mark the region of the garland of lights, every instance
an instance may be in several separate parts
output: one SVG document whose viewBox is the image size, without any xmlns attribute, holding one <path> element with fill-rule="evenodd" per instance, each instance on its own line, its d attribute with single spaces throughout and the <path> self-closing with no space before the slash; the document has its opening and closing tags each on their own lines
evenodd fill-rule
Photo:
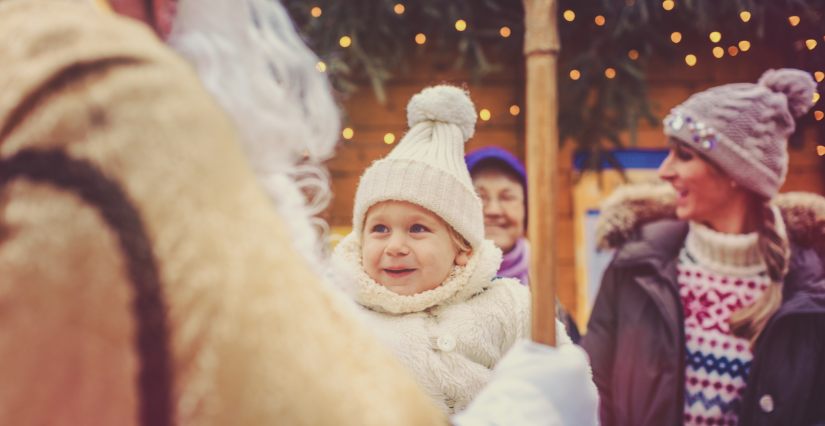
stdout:
<svg viewBox="0 0 825 426">
<path fill-rule="evenodd" d="M 686 73 L 699 62 L 747 54 L 755 44 L 784 53 L 787 65 L 812 72 L 818 82 L 825 80 L 825 0 L 798 0 L 794 2 L 780 2 L 773 0 L 607 0 L 601 1 L 559 0 L 561 46 L 559 75 L 559 109 L 560 141 L 574 141 L 577 151 L 592 153 L 584 168 L 601 170 L 603 158 L 616 168 L 622 169 L 608 149 L 624 147 L 619 134 L 629 130 L 631 144 L 635 144 L 637 124 L 641 118 L 656 127 L 660 121 L 648 96 L 646 66 L 654 57 L 675 64 L 683 57 Z M 404 73 L 410 60 L 419 60 L 429 54 L 433 66 L 441 68 L 470 69 L 474 84 L 482 83 L 485 75 L 501 70 L 501 66 L 488 60 L 491 51 L 506 62 L 522 61 L 523 11 L 521 0 L 286 0 L 282 0 L 322 61 L 317 66 L 318 71 L 327 73 L 334 88 L 345 96 L 353 91 L 365 77 L 369 81 L 379 102 L 386 103 L 384 83 Z M 801 120 L 801 124 L 822 120 L 825 113 L 816 108 Z M 489 109 L 480 111 L 481 120 L 491 120 Z M 343 138 L 354 137 L 354 129 L 344 128 Z M 509 113 L 518 115 L 519 105 L 512 105 Z M 395 137 L 388 133 L 384 141 L 391 144 Z M 817 153 L 825 155 L 825 145 Z"/>
</svg>

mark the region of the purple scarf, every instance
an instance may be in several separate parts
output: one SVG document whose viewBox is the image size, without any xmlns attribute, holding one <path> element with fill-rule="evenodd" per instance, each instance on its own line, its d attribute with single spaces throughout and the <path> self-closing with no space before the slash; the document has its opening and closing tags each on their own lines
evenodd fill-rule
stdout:
<svg viewBox="0 0 825 426">
<path fill-rule="evenodd" d="M 518 239 L 513 249 L 508 253 L 503 255 L 503 260 L 497 275 L 503 277 L 508 277 L 520 279 L 522 285 L 529 286 L 528 276 L 530 260 L 530 249 L 526 239 L 523 237 Z"/>
</svg>

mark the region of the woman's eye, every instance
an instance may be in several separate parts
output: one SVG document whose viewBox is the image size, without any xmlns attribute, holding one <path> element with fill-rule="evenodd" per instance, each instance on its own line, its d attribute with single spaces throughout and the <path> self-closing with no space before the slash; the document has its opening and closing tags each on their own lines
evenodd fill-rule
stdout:
<svg viewBox="0 0 825 426">
<path fill-rule="evenodd" d="M 410 232 L 414 233 L 418 233 L 430 231 L 424 226 L 419 224 L 415 224 L 410 228 Z"/>
<path fill-rule="evenodd" d="M 380 225 L 376 225 L 372 228 L 372 232 L 381 233 L 383 233 L 388 232 L 388 228 L 384 225 L 382 225 L 378 224 Z"/>
</svg>

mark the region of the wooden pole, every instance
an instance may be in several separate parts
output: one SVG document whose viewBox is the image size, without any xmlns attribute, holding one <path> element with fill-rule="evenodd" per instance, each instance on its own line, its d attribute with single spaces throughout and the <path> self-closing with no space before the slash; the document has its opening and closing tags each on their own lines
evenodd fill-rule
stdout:
<svg viewBox="0 0 825 426">
<path fill-rule="evenodd" d="M 557 57 L 560 45 L 557 27 L 557 0 L 523 0 L 525 12 L 525 38 L 524 51 L 526 58 L 526 161 L 528 180 L 529 217 L 528 236 L 531 245 L 530 284 L 532 295 L 532 340 L 555 347 L 555 287 L 557 280 L 557 252 L 558 242 L 557 221 L 558 177 L 557 168 L 558 144 Z"/>
</svg>

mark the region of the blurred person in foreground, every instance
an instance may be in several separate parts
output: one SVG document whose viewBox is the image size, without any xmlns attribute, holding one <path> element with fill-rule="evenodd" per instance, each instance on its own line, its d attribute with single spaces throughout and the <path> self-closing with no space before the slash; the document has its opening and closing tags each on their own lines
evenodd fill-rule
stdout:
<svg viewBox="0 0 825 426">
<path fill-rule="evenodd" d="M 482 201 L 485 227 L 485 238 L 492 240 L 503 251 L 503 260 L 496 276 L 516 278 L 524 285 L 529 286 L 530 245 L 525 235 L 527 228 L 527 180 L 525 166 L 512 153 L 500 147 L 490 146 L 475 150 L 467 154 L 465 158 L 475 189 Z M 577 325 L 569 314 L 557 299 L 556 304 L 557 317 L 562 321 L 572 341 L 578 344 L 581 338 Z"/>
<path fill-rule="evenodd" d="M 601 246 L 618 248 L 613 261 L 605 272 L 583 343 L 591 358 L 595 380 L 600 392 L 600 417 L 602 426 L 755 425 L 809 426 L 825 424 L 825 276 L 822 265 L 825 252 L 825 198 L 807 193 L 776 194 L 788 172 L 787 139 L 795 130 L 795 119 L 810 110 L 816 85 L 808 72 L 785 69 L 766 71 L 756 84 L 729 84 L 698 93 L 673 109 L 663 122 L 672 149 L 658 171 L 666 185 L 622 187 L 605 201 L 596 234 Z"/>
<path fill-rule="evenodd" d="M 305 47 L 280 3 L 265 0 L 99 1 L 65 0 L 0 0 L 0 304 L 0 425 L 260 425 L 269 424 L 434 425 L 448 422 L 369 330 L 348 301 L 329 283 L 314 213 L 323 208 L 329 188 L 319 162 L 330 156 L 337 139 L 339 119 L 324 76 L 313 69 L 318 59 Z M 526 424 L 575 425 L 583 418 L 595 421 L 595 398 L 584 353 L 523 342 L 500 363 L 491 384 L 455 424 L 503 424 L 519 418 Z M 144 23 L 102 11 L 110 7 Z M 157 36 L 165 38 L 189 63 L 171 50 Z M 576 393 L 576 405 L 564 399 Z M 308 204 L 303 192 L 315 194 Z"/>
</svg>

